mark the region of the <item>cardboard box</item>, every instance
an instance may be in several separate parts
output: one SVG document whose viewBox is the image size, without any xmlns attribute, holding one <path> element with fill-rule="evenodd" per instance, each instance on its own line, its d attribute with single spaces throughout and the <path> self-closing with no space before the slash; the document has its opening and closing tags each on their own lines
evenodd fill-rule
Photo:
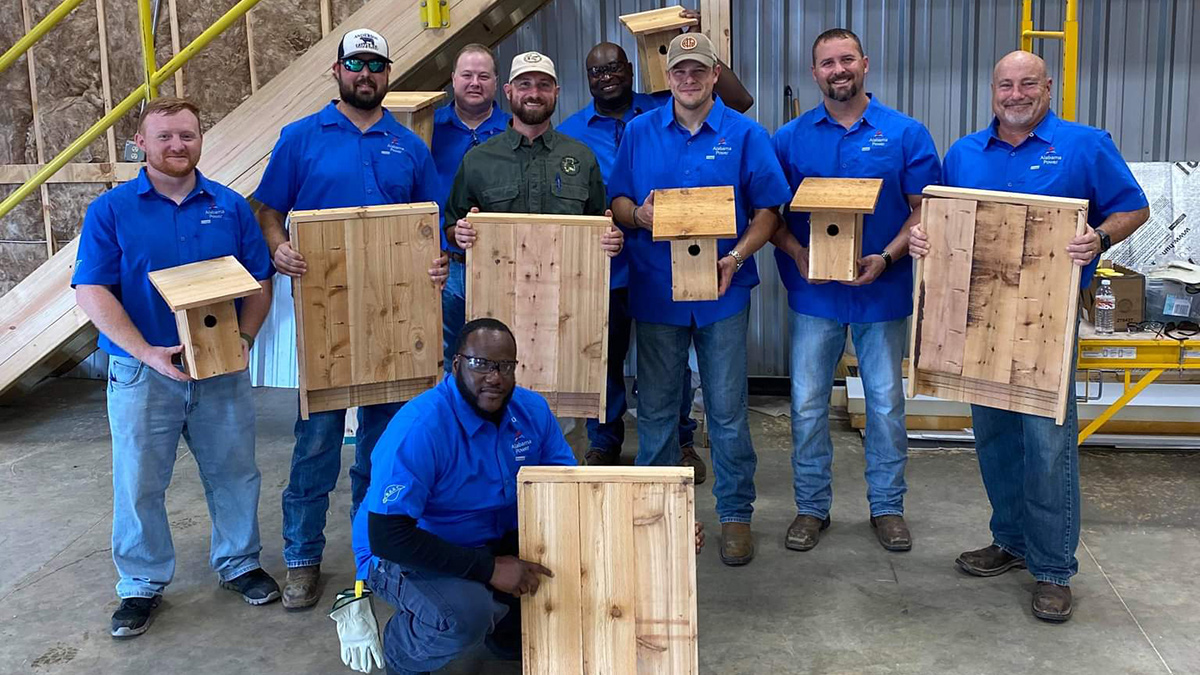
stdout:
<svg viewBox="0 0 1200 675">
<path fill-rule="evenodd" d="M 1094 322 L 1094 306 L 1096 293 L 1103 279 L 1108 278 L 1117 302 L 1114 318 L 1114 331 L 1127 331 L 1127 323 L 1138 323 L 1145 320 L 1145 279 L 1144 275 L 1118 264 L 1102 260 L 1099 268 L 1109 268 L 1123 276 L 1103 277 L 1098 270 L 1089 287 L 1081 297 L 1081 304 L 1089 321 Z"/>
</svg>

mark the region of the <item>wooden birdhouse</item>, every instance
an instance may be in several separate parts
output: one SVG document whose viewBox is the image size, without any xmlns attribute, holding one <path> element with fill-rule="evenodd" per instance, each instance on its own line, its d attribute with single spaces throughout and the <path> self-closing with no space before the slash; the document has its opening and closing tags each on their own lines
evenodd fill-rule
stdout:
<svg viewBox="0 0 1200 675">
<path fill-rule="evenodd" d="M 809 278 L 813 280 L 851 281 L 858 277 L 857 262 L 861 255 L 863 220 L 865 214 L 873 214 L 882 185 L 882 179 L 860 178 L 829 178 L 807 177 L 799 186 L 790 205 L 791 212 L 810 212 Z"/>
<path fill-rule="evenodd" d="M 677 5 L 670 7 L 619 16 L 619 19 L 636 38 L 638 53 L 638 61 L 644 89 L 647 93 L 655 93 L 669 90 L 666 72 L 667 54 L 669 45 L 674 38 L 684 32 L 683 28 L 698 25 L 698 20 L 680 17 L 683 7 Z"/>
<path fill-rule="evenodd" d="M 431 146 L 434 123 L 435 105 L 447 97 L 444 91 L 432 91 L 428 92 L 391 92 L 385 95 L 382 106 L 392 112 L 399 122 L 424 140 L 427 146 Z"/>
<path fill-rule="evenodd" d="M 150 272 L 149 279 L 175 314 L 179 338 L 184 348 L 184 365 L 187 373 L 197 380 L 246 369 L 248 365 L 243 355 L 242 344 L 234 299 L 261 292 L 262 286 L 232 255 L 218 258 Z"/>
<path fill-rule="evenodd" d="M 677 301 L 718 300 L 717 247 L 718 239 L 737 237 L 737 228 L 734 190 L 731 186 L 658 190 L 654 191 L 654 216 L 652 237 L 656 241 L 671 241 L 672 297 Z"/>
</svg>

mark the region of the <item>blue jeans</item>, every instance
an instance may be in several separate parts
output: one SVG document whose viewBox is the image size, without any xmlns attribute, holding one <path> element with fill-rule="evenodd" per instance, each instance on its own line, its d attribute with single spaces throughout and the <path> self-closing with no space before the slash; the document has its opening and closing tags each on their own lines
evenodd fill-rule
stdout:
<svg viewBox="0 0 1200 675">
<path fill-rule="evenodd" d="M 976 405 L 971 405 L 977 454 L 983 481 L 993 512 L 990 524 L 994 544 L 1013 555 L 1024 557 L 1029 571 L 1038 580 L 1066 586 L 1079 569 L 1075 554 L 1079 542 L 1080 506 L 1076 403 L 1072 395 L 1068 402 L 1065 423 L 1059 427 L 1052 418 L 1012 412 Z M 1068 392 L 1074 392 L 1074 368 Z"/>
<path fill-rule="evenodd" d="M 606 418 L 604 422 L 594 419 L 587 419 L 586 426 L 590 448 L 600 449 L 619 457 L 625 437 L 624 416 L 628 410 L 624 371 L 624 366 L 630 344 L 632 320 L 628 312 L 628 288 L 619 288 L 610 290 L 610 309 L 608 335 L 609 340 L 606 391 Z M 679 414 L 679 441 L 682 448 L 694 445 L 694 434 L 697 424 L 690 416 L 695 389 L 691 386 L 691 369 L 685 369 L 683 381 L 684 397 Z"/>
<path fill-rule="evenodd" d="M 341 453 L 345 432 L 345 409 L 311 413 L 307 421 L 300 418 L 298 413 L 294 429 L 296 439 L 288 485 L 282 495 L 283 536 L 284 542 L 283 557 L 288 568 L 316 565 L 321 562 L 325 541 L 324 530 L 329 503 L 329 494 L 336 486 L 341 468 Z M 350 522 L 365 496 L 370 482 L 372 451 L 391 419 L 403 404 L 393 403 L 358 407 L 358 427 L 355 444 L 355 462 L 350 470 L 352 503 Z"/>
<path fill-rule="evenodd" d="M 835 370 L 845 348 L 847 325 L 834 320 L 806 315 L 789 310 L 792 340 L 790 357 L 794 492 L 798 515 L 810 515 L 822 520 L 829 515 L 832 499 L 832 468 L 833 452 L 828 417 Z M 891 321 L 849 324 L 863 382 L 867 417 L 864 447 L 867 496 L 872 516 L 903 515 L 903 498 L 907 490 L 904 475 L 907 458 L 907 438 L 904 414 L 904 394 L 901 369 L 907 338 L 904 319 Z"/>
<path fill-rule="evenodd" d="M 449 264 L 449 275 L 442 292 L 444 367 L 445 372 L 449 373 L 454 355 L 454 348 L 460 333 L 465 323 L 465 265 L 461 262 L 451 260 Z"/>
<path fill-rule="evenodd" d="M 112 556 L 120 578 L 115 588 L 119 597 L 152 597 L 161 593 L 174 577 L 175 557 L 164 496 L 171 480 L 179 441 L 182 435 L 197 463 L 211 521 L 210 564 L 222 580 L 232 579 L 260 567 L 259 556 L 261 550 L 257 514 L 261 477 L 255 462 L 255 413 L 248 370 L 187 383 L 177 382 L 130 357 L 110 357 L 107 404 L 113 447 L 113 511 Z"/>
<path fill-rule="evenodd" d="M 438 670 L 462 654 L 485 642 L 489 635 L 503 633 L 519 645 L 520 627 L 519 601 L 514 597 L 498 592 L 479 582 L 450 576 L 407 570 L 387 560 L 377 560 L 366 583 L 377 597 L 392 605 L 396 611 L 383 630 L 383 651 L 388 672 L 404 675 Z"/>
<path fill-rule="evenodd" d="M 681 459 L 678 431 L 682 392 L 679 384 L 687 369 L 688 345 L 695 342 L 706 413 L 708 418 L 717 513 L 721 522 L 750 523 L 755 499 L 754 476 L 757 460 L 752 443 L 747 418 L 747 333 L 749 306 L 737 314 L 705 326 L 680 326 L 639 322 L 637 331 L 638 425 L 639 449 L 636 465 L 677 466 Z"/>
</svg>

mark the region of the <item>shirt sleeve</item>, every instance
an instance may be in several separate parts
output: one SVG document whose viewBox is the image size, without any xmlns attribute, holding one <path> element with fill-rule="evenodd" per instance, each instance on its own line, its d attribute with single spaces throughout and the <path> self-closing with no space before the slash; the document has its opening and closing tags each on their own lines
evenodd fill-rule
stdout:
<svg viewBox="0 0 1200 675">
<path fill-rule="evenodd" d="M 787 182 L 792 195 L 805 177 L 790 159 L 791 149 L 795 126 L 790 123 L 779 129 L 771 140 L 775 155 Z M 788 226 L 794 233 L 807 224 L 808 217 L 806 213 L 793 212 L 785 207 L 783 211 Z M 785 203 L 790 203 L 791 195 Z"/>
<path fill-rule="evenodd" d="M 927 128 L 920 124 L 915 124 L 906 129 L 904 136 L 904 166 L 901 178 L 902 192 L 906 195 L 920 195 L 927 186 L 939 184 L 942 176 L 941 165 L 935 144 Z"/>
<path fill-rule="evenodd" d="M 790 201 L 791 191 L 770 138 L 765 129 L 757 125 L 747 134 L 745 154 L 747 169 L 744 175 L 743 193 L 751 209 L 775 208 Z"/>
<path fill-rule="evenodd" d="M 292 210 L 295 204 L 299 188 L 298 181 L 298 155 L 295 138 L 289 131 L 291 127 L 285 127 L 275 145 L 258 187 L 253 195 L 255 199 L 274 210 L 285 214 Z"/>
<path fill-rule="evenodd" d="M 1097 225 L 1115 213 L 1134 211 L 1147 207 L 1148 201 L 1142 189 L 1115 145 L 1110 134 L 1100 130 L 1095 157 L 1084 162 L 1091 174 L 1089 184 L 1090 194 L 1089 199 L 1098 215 Z"/>
<path fill-rule="evenodd" d="M 959 141 L 952 145 L 947 152 L 943 160 L 942 167 L 942 184 L 953 187 L 962 187 L 961 179 L 958 174 L 959 160 L 959 143 L 963 142 Z"/>
<path fill-rule="evenodd" d="M 626 130 L 619 145 L 615 156 L 609 181 L 607 186 L 608 198 L 613 201 L 618 197 L 626 197 L 637 205 L 641 203 L 634 191 L 633 176 L 633 148 L 637 125 L 631 125 Z"/>
<path fill-rule="evenodd" d="M 467 161 L 465 157 L 456 171 L 446 203 L 443 224 L 443 229 L 451 227 L 468 213 L 472 204 L 466 179 Z"/>
<path fill-rule="evenodd" d="M 81 232 L 75 267 L 71 282 L 72 288 L 79 284 L 113 286 L 118 285 L 120 278 L 120 264 L 122 255 L 116 232 L 115 217 L 109 206 L 110 199 L 101 196 L 90 204 L 86 212 Z"/>
<path fill-rule="evenodd" d="M 589 182 L 589 197 L 585 207 L 585 215 L 603 215 L 608 205 L 606 190 L 601 170 L 597 161 L 594 158 L 591 162 Z"/>
<path fill-rule="evenodd" d="M 541 443 L 538 455 L 540 465 L 561 466 L 576 466 L 578 463 L 570 446 L 567 442 L 554 416 L 545 400 L 541 398 L 540 403 L 542 407 Z"/>
<path fill-rule="evenodd" d="M 274 270 L 270 255 L 264 238 L 249 203 L 238 194 L 236 199 L 240 230 L 239 261 L 257 281 L 263 281 L 271 278 Z"/>
<path fill-rule="evenodd" d="M 439 202 L 441 194 L 439 187 L 440 180 L 437 171 L 436 165 L 429 150 L 421 143 L 422 151 L 419 160 L 419 167 L 417 171 L 416 184 L 414 192 L 414 201 L 426 201 Z"/>
<path fill-rule="evenodd" d="M 424 513 L 431 489 L 436 484 L 436 458 L 438 446 L 427 428 L 414 424 L 412 417 L 401 414 L 394 418 L 378 441 L 373 456 L 370 485 L 365 503 L 370 511 L 385 515 L 404 515 L 419 520 Z"/>
</svg>

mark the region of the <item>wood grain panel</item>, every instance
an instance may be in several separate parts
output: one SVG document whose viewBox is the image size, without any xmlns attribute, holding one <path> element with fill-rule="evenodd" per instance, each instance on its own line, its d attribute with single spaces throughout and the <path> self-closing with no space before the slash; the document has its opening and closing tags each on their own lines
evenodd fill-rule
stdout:
<svg viewBox="0 0 1200 675">
<path fill-rule="evenodd" d="M 707 239 L 670 240 L 672 279 L 672 298 L 676 301 L 694 301 L 715 300 L 719 298 L 719 282 L 717 268 L 717 240 Z"/>
<path fill-rule="evenodd" d="M 327 309 L 326 337 L 330 361 L 329 386 L 340 387 L 354 385 L 351 353 L 350 311 L 353 299 L 348 288 L 349 279 L 347 268 L 348 263 L 346 227 L 348 221 L 352 228 L 355 221 L 334 220 L 325 224 L 326 231 L 324 235 L 326 263 L 325 268 L 325 287 L 328 294 Z"/>
<path fill-rule="evenodd" d="M 735 196 L 733 186 L 718 186 L 654 190 L 653 240 L 658 241 L 677 239 L 718 238 L 731 238 L 737 236 L 737 222 Z"/>
<path fill-rule="evenodd" d="M 1010 383 L 1013 358 L 1013 340 L 1020 300 L 1019 293 L 1027 207 L 994 202 L 978 202 L 976 208 L 975 228 L 962 376 L 1002 383 Z"/>
<path fill-rule="evenodd" d="M 597 293 L 597 281 L 603 289 L 609 286 L 609 260 L 600 248 L 598 237 L 588 228 L 563 227 L 561 231 L 563 263 L 561 276 L 558 355 L 559 393 L 586 394 L 599 392 L 596 409 L 585 417 L 601 418 L 605 407 L 607 377 L 608 329 L 607 293 Z"/>
<path fill-rule="evenodd" d="M 637 673 L 636 623 L 636 579 L 629 572 L 637 567 L 637 551 L 635 547 L 633 505 L 637 488 L 635 484 L 592 482 L 578 485 L 580 497 L 580 542 L 582 594 L 583 671 L 588 675 L 615 673 Z"/>
<path fill-rule="evenodd" d="M 815 280 L 853 281 L 858 275 L 857 261 L 861 252 L 861 240 L 862 216 L 850 213 L 830 212 L 815 212 L 810 215 L 809 278 Z"/>
<path fill-rule="evenodd" d="M 520 262 L 516 274 L 514 290 L 518 308 L 511 327 L 516 338 L 519 362 L 517 380 L 522 386 L 538 391 L 558 391 L 560 288 L 562 281 L 562 228 L 524 224 L 514 226 L 516 254 Z"/>
<path fill-rule="evenodd" d="M 1022 254 L 1022 266 L 1014 341 L 1011 383 L 1031 387 L 1041 387 L 1058 382 L 1062 367 L 1063 333 L 1059 330 L 1069 309 L 1071 263 L 1065 249 L 1075 231 L 1076 210 L 1029 207 L 1025 227 L 1025 239 Z"/>
<path fill-rule="evenodd" d="M 583 675 L 583 622 L 579 486 L 571 483 L 523 483 L 518 493 L 518 505 L 521 559 L 543 564 L 554 573 L 554 578 L 543 577 L 537 594 L 521 596 L 523 662 L 525 675 Z"/>
<path fill-rule="evenodd" d="M 636 638 L 638 672 L 683 674 L 698 672 L 695 602 L 695 555 L 681 555 L 681 551 L 689 551 L 693 537 L 694 508 L 690 486 L 647 483 L 638 485 L 633 503 L 634 537 L 639 563 L 636 568 L 637 602 Z"/>
<path fill-rule="evenodd" d="M 923 273 L 917 284 L 924 295 L 917 312 L 921 319 L 919 350 L 914 361 L 919 369 L 961 375 L 963 366 L 974 235 L 975 201 L 926 198 L 923 203 L 922 223 L 928 235 L 930 250 L 923 263 Z"/>
</svg>

